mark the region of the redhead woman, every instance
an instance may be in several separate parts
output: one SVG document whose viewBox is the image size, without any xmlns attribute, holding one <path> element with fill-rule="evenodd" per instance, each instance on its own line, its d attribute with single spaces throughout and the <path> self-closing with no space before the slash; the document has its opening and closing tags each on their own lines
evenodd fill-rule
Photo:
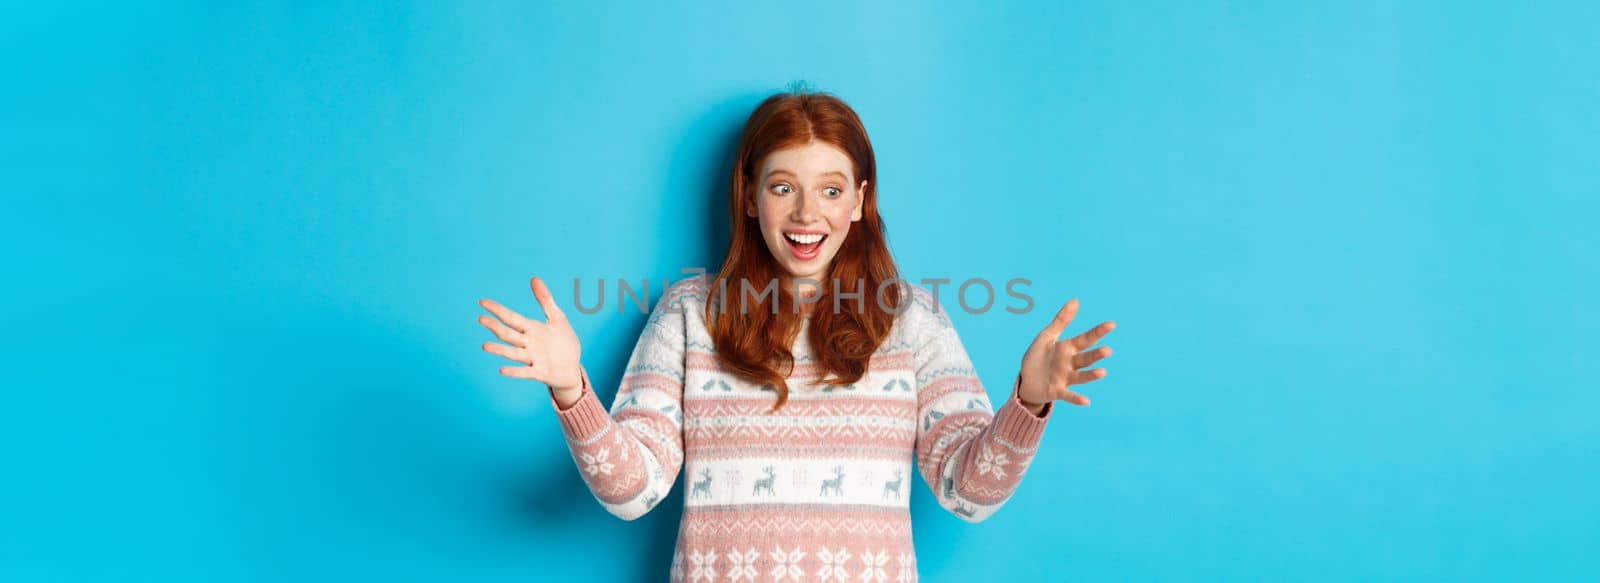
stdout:
<svg viewBox="0 0 1600 583">
<path fill-rule="evenodd" d="M 1026 342 L 1016 380 L 997 409 L 992 405 L 947 314 L 932 293 L 900 280 L 878 211 L 875 158 L 864 127 L 851 107 L 827 93 L 785 92 L 768 97 L 751 113 L 740 139 L 730 184 L 731 245 L 718 272 L 680 280 L 656 304 L 624 370 L 621 385 L 609 410 L 600 403 L 580 360 L 580 342 L 542 279 L 530 281 L 545 321 L 520 315 L 489 299 L 480 304 L 494 315 L 478 318 L 502 343 L 485 343 L 482 349 L 515 362 L 502 375 L 544 382 L 579 473 L 603 508 L 626 521 L 640 517 L 664 499 L 681 474 L 687 479 L 681 523 L 669 577 L 674 581 L 916 580 L 917 575 L 908 502 L 914 467 L 941 507 L 967 522 L 983 521 L 1012 497 L 1034 456 L 1057 399 L 1082 407 L 1090 401 L 1071 387 L 1105 377 L 1104 368 L 1089 368 L 1112 351 L 1096 345 L 1115 325 L 1106 321 L 1074 337 L 1062 338 L 1079 306 L 1068 301 L 1038 335 Z"/>
</svg>

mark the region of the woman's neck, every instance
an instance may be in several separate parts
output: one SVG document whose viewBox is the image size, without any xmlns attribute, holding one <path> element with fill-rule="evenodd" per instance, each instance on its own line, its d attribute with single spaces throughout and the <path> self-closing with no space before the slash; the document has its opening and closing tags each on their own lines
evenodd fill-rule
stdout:
<svg viewBox="0 0 1600 583">
<path fill-rule="evenodd" d="M 786 277 L 783 283 L 785 290 L 798 299 L 804 297 L 808 298 L 815 296 L 821 292 L 821 280 L 814 278 L 808 278 Z"/>
<path fill-rule="evenodd" d="M 797 301 L 799 313 L 804 317 L 808 317 L 813 313 L 817 300 L 816 296 L 822 292 L 820 281 L 814 278 L 785 277 L 783 284 L 785 289 Z"/>
</svg>

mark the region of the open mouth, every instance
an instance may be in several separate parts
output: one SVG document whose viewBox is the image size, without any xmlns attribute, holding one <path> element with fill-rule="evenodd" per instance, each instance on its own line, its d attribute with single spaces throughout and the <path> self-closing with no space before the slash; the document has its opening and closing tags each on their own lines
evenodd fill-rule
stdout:
<svg viewBox="0 0 1600 583">
<path fill-rule="evenodd" d="M 819 254 L 823 243 L 828 238 L 826 234 L 818 233 L 784 232 L 783 235 L 792 253 L 797 259 L 806 260 L 814 258 Z"/>
</svg>

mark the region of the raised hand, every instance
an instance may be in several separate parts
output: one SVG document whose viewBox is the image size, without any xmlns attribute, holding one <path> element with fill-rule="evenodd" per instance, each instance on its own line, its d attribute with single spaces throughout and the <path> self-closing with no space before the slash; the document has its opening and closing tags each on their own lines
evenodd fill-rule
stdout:
<svg viewBox="0 0 1600 583">
<path fill-rule="evenodd" d="M 1081 335 L 1065 340 L 1058 340 L 1077 313 L 1078 299 L 1071 299 L 1061 309 L 1052 321 L 1033 341 L 1025 353 L 1022 363 L 1019 397 L 1024 403 L 1038 407 L 1058 399 L 1082 406 L 1089 405 L 1089 398 L 1069 389 L 1070 385 L 1083 384 L 1106 377 L 1107 371 L 1103 368 L 1084 370 L 1099 360 L 1111 354 L 1111 349 L 1106 347 L 1090 350 L 1093 345 L 1116 327 L 1111 321 L 1101 323 Z"/>
<path fill-rule="evenodd" d="M 546 323 L 527 318 L 489 299 L 480 300 L 480 305 L 490 311 L 496 318 L 481 314 L 477 320 L 505 344 L 487 342 L 482 345 L 483 350 L 515 362 L 519 365 L 500 368 L 502 375 L 541 381 L 555 391 L 571 395 L 582 390 L 580 363 L 581 345 L 565 316 L 540 278 L 534 276 L 529 283 L 532 291 L 546 318 Z"/>
</svg>

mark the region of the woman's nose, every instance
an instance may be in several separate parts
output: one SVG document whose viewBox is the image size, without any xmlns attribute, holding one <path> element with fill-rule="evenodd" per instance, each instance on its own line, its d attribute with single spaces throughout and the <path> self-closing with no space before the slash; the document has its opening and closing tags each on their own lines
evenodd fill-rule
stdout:
<svg viewBox="0 0 1600 583">
<path fill-rule="evenodd" d="M 797 222 L 804 224 L 808 224 L 812 222 L 816 219 L 816 213 L 818 209 L 818 202 L 810 196 L 806 194 L 802 194 L 796 197 L 796 201 L 792 210 L 792 218 Z"/>
</svg>

